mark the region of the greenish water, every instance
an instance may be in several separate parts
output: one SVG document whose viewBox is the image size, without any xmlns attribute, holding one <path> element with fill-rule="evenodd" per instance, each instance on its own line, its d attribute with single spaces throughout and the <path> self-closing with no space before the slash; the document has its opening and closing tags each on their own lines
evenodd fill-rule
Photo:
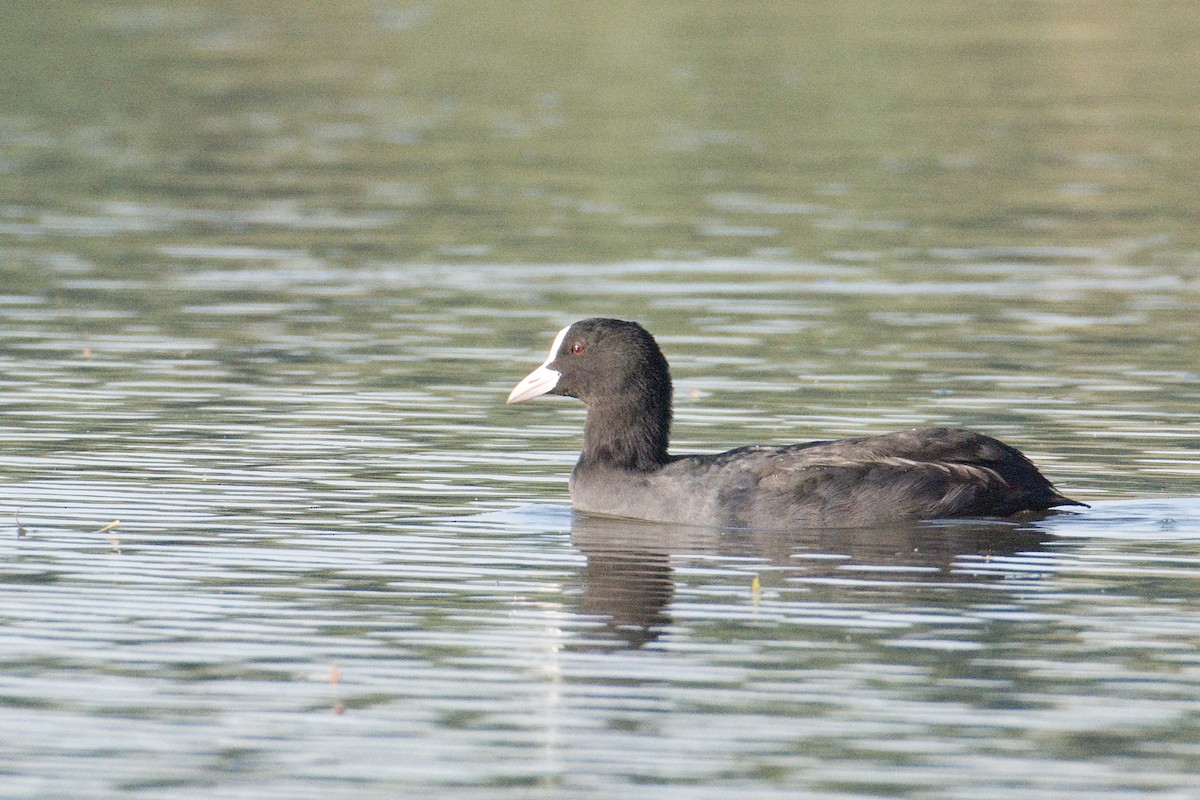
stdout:
<svg viewBox="0 0 1200 800">
<path fill-rule="evenodd" d="M 1200 112 L 1200 59 L 1192 43 L 1200 21 L 1192 4 L 1103 2 L 791 4 L 660 3 L 636 5 L 525 2 L 492 9 L 473 3 L 351 3 L 291 9 L 272 3 L 39 3 L 16 1 L 6 11 L 1 125 L 9 218 L 33 223 L 49 213 L 51 230 L 126 233 L 121 261 L 155 259 L 135 246 L 162 242 L 315 247 L 355 259 L 562 262 L 764 254 L 824 261 L 843 251 L 921 261 L 929 250 L 981 247 L 1071 248 L 1118 261 L 1191 264 L 1198 244 L 1200 157 L 1193 143 Z"/>
<path fill-rule="evenodd" d="M 1200 719 L 1200 540 L 1197 312 L 1200 307 L 1199 9 L 1188 3 L 500 3 L 35 3 L 9 2 L 0 31 L 0 768 L 0 797 L 641 797 L 1184 798 L 1193 791 Z M 1023 527 L 968 522 L 907 531 L 723 533 L 572 518 L 565 495 L 584 410 L 566 399 L 507 408 L 502 401 L 566 323 L 592 314 L 638 319 L 659 337 L 677 378 L 675 449 L 692 452 L 946 424 L 973 427 L 1020 445 L 1065 492 L 1094 506 Z"/>
</svg>

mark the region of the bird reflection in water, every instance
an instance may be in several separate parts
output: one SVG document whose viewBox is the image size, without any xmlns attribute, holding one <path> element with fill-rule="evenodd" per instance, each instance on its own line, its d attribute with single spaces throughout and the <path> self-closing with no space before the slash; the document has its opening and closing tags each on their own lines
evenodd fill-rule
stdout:
<svg viewBox="0 0 1200 800">
<path fill-rule="evenodd" d="M 996 580 L 995 572 L 975 572 L 955 563 L 965 557 L 1011 556 L 1037 552 L 1056 537 L 1033 522 L 975 520 L 915 523 L 868 529 L 773 530 L 722 529 L 654 523 L 634 520 L 575 515 L 572 521 L 572 543 L 586 556 L 580 612 L 604 620 L 601 639 L 588 642 L 593 646 L 638 648 L 655 641 L 671 624 L 670 606 L 676 590 L 671 557 L 704 556 L 759 560 L 782 579 L 851 578 L 854 567 L 870 571 L 871 580 L 912 583 L 943 582 L 952 575 L 956 582 Z"/>
</svg>

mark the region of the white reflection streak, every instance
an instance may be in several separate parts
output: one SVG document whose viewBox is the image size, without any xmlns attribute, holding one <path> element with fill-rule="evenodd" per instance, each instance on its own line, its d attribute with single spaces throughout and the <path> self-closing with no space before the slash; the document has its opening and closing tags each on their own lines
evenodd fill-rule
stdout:
<svg viewBox="0 0 1200 800">
<path fill-rule="evenodd" d="M 540 776 L 549 783 L 551 778 L 563 774 L 566 768 L 562 759 L 563 741 L 562 737 L 563 699 L 563 675 L 561 659 L 565 636 L 561 621 L 568 613 L 561 603 L 542 601 L 532 605 L 546 614 L 547 622 L 541 628 L 545 635 L 543 646 L 538 650 L 542 660 L 536 672 L 543 678 L 544 686 L 541 705 L 541 725 L 543 736 L 541 751 Z"/>
</svg>

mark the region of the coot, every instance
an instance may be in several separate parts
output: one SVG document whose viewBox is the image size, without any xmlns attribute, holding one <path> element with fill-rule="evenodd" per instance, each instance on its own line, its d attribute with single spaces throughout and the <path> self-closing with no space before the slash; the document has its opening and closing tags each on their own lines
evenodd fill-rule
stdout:
<svg viewBox="0 0 1200 800">
<path fill-rule="evenodd" d="M 799 527 L 861 527 L 912 520 L 961 517 L 1004 517 L 1080 504 L 1058 493 L 1032 463 L 1016 449 L 989 436 L 961 429 L 927 428 L 859 438 L 778 446 L 750 446 L 710 455 L 668 455 L 672 392 L 668 363 L 651 334 L 635 322 L 598 318 L 574 323 L 557 333 L 546 361 L 514 387 L 507 402 L 513 405 L 547 393 L 579 398 L 587 407 L 582 450 L 568 484 L 574 507 L 582 513 L 675 523 L 758 528 Z"/>
</svg>

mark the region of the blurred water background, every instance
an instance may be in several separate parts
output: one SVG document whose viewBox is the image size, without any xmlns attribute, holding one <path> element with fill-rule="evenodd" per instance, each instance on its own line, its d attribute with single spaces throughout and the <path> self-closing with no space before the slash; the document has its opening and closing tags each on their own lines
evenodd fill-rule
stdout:
<svg viewBox="0 0 1200 800">
<path fill-rule="evenodd" d="M 1192 798 L 1200 782 L 1200 428 L 1196 323 L 1200 302 L 1200 7 L 1188 2 L 563 2 L 9 2 L 0 29 L 0 798 L 611 798 Z M 556 329 L 592 314 L 638 319 L 659 337 L 677 377 L 675 449 L 683 453 L 951 423 L 997 435 L 1026 450 L 1063 491 L 1094 508 L 1024 525 L 967 523 L 891 531 L 716 532 L 573 518 L 565 495 L 584 410 L 564 399 L 505 408 L 505 392 L 541 359 Z"/>
</svg>

